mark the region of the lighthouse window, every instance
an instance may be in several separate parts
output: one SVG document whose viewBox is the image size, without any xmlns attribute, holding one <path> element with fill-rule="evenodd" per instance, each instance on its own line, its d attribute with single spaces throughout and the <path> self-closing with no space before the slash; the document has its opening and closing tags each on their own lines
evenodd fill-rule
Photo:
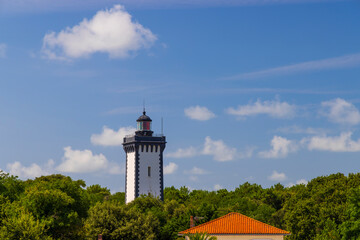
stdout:
<svg viewBox="0 0 360 240">
<path fill-rule="evenodd" d="M 151 177 L 151 167 L 149 165 L 148 170 L 148 177 Z"/>
<path fill-rule="evenodd" d="M 138 122 L 137 125 L 137 129 L 141 131 L 150 131 L 151 129 L 151 122 Z"/>
<path fill-rule="evenodd" d="M 143 122 L 143 130 L 150 130 L 150 122 Z"/>
</svg>

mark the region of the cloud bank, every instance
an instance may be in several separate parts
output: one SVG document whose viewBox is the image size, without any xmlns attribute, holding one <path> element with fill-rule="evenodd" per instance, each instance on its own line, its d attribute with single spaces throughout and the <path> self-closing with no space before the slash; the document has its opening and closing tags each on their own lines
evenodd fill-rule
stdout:
<svg viewBox="0 0 360 240">
<path fill-rule="evenodd" d="M 70 147 L 64 147 L 64 155 L 61 163 L 57 166 L 55 166 L 55 161 L 51 159 L 45 165 L 41 166 L 35 163 L 34 163 L 29 166 L 25 166 L 21 163 L 17 161 L 16 162 L 7 164 L 7 168 L 8 172 L 12 175 L 17 176 L 22 179 L 35 178 L 40 176 L 53 174 L 58 172 L 67 173 L 83 173 L 104 172 L 108 174 L 125 174 L 125 167 L 117 164 L 117 163 L 108 161 L 106 157 L 102 154 L 93 154 L 91 150 L 74 150 Z"/>
<path fill-rule="evenodd" d="M 234 160 L 237 154 L 237 152 L 236 148 L 232 148 L 227 146 L 222 140 L 212 140 L 209 136 L 205 138 L 204 148 L 203 149 L 202 154 L 206 155 L 210 155 L 213 156 L 214 160 L 222 162 L 225 161 L 229 161 Z"/>
<path fill-rule="evenodd" d="M 165 156 L 171 158 L 192 158 L 190 157 L 205 155 L 212 156 L 214 160 L 222 162 L 234 160 L 234 159 L 249 158 L 252 156 L 253 148 L 249 148 L 243 152 L 239 152 L 236 148 L 230 147 L 225 144 L 223 140 L 214 140 L 210 138 L 212 137 L 207 136 L 204 143 L 202 147 L 193 147 L 191 146 L 187 148 L 180 148 L 174 152 L 167 153 Z"/>
<path fill-rule="evenodd" d="M 185 115 L 191 119 L 201 121 L 206 121 L 210 119 L 215 117 L 215 114 L 209 110 L 205 107 L 202 107 L 197 105 L 197 106 L 186 108 L 184 111 Z"/>
<path fill-rule="evenodd" d="M 280 173 L 276 171 L 273 171 L 272 175 L 271 175 L 267 178 L 272 181 L 283 181 L 287 179 L 287 175 L 286 177 L 285 173 Z"/>
<path fill-rule="evenodd" d="M 334 152 L 359 152 L 360 150 L 360 139 L 356 140 L 352 140 L 351 135 L 352 137 L 352 132 L 344 132 L 339 135 L 334 137 L 324 136 L 316 136 L 304 141 L 308 141 L 308 149 L 311 150 L 329 151 Z"/>
<path fill-rule="evenodd" d="M 49 160 L 47 164 L 44 166 L 38 166 L 40 165 L 34 163 L 29 166 L 28 167 L 23 165 L 20 162 L 16 161 L 12 163 L 7 164 L 7 168 L 10 174 L 16 176 L 17 176 L 22 179 L 31 179 L 42 176 L 52 174 L 53 172 L 53 168 L 54 162 L 53 160 Z"/>
<path fill-rule="evenodd" d="M 321 103 L 322 108 L 322 114 L 326 116 L 331 121 L 336 123 L 345 124 L 355 125 L 360 123 L 360 113 L 358 109 L 351 103 L 346 101 L 345 100 L 340 98 L 336 98 L 336 99 L 330 101 L 326 101 Z"/>
<path fill-rule="evenodd" d="M 218 140 L 213 140 L 211 137 L 207 136 L 202 147 L 195 147 L 191 146 L 187 148 L 180 148 L 173 152 L 168 153 L 164 156 L 171 158 L 189 158 L 197 156 L 203 156 L 205 155 L 212 156 L 215 161 L 223 162 L 230 161 L 237 159 L 249 158 L 252 156 L 254 148 L 249 147 L 245 149 L 242 153 L 235 148 L 227 146 L 224 141 L 220 139 Z"/>
<path fill-rule="evenodd" d="M 281 158 L 286 157 L 289 153 L 297 151 L 298 147 L 297 146 L 294 142 L 283 137 L 278 136 L 274 136 L 271 142 L 272 149 L 271 149 L 267 151 L 259 152 L 259 156 L 263 158 Z"/>
<path fill-rule="evenodd" d="M 164 166 L 164 175 L 169 175 L 175 173 L 178 168 L 178 165 L 172 162 L 171 161 L 168 165 Z"/>
<path fill-rule="evenodd" d="M 90 139 L 92 144 L 96 145 L 105 146 L 121 146 L 123 142 L 123 138 L 127 135 L 135 133 L 136 129 L 132 127 L 123 127 L 118 129 L 120 130 L 116 131 L 113 131 L 115 130 L 109 128 L 105 125 L 101 134 L 93 134 Z"/>
<path fill-rule="evenodd" d="M 124 58 L 128 57 L 133 53 L 141 49 L 150 47 L 155 42 L 157 38 L 151 31 L 140 24 L 132 20 L 132 16 L 120 5 L 116 5 L 108 10 L 98 11 L 90 20 L 85 19 L 77 25 L 65 29 L 58 33 L 52 32 L 45 35 L 43 41 L 43 46 L 42 51 L 45 57 L 51 59 L 64 60 L 88 57 L 95 53 L 106 53 L 112 58 Z"/>
<path fill-rule="evenodd" d="M 100 170 L 105 170 L 108 166 L 108 161 L 103 154 L 94 155 L 91 150 L 74 150 L 70 147 L 65 147 L 64 149 L 65 153 L 61 163 L 56 169 L 61 172 L 74 173 L 81 173 L 94 172 Z"/>
<path fill-rule="evenodd" d="M 255 103 L 246 105 L 241 105 L 237 107 L 239 108 L 229 108 L 225 111 L 229 114 L 241 117 L 253 116 L 261 114 L 265 114 L 275 118 L 290 118 L 294 116 L 296 107 L 286 102 L 281 102 L 278 100 L 268 101 L 264 101 L 262 102 L 258 99 Z"/>
</svg>

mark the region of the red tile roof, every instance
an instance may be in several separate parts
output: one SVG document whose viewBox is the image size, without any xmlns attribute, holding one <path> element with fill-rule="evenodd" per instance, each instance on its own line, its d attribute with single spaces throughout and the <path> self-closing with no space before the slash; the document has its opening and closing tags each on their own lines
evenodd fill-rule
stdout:
<svg viewBox="0 0 360 240">
<path fill-rule="evenodd" d="M 209 234 L 271 234 L 286 235 L 290 234 L 290 232 L 274 227 L 251 218 L 246 216 L 239 213 L 232 212 L 224 216 L 194 227 L 180 232 L 180 235 L 184 234 L 201 232 L 205 232 Z"/>
</svg>

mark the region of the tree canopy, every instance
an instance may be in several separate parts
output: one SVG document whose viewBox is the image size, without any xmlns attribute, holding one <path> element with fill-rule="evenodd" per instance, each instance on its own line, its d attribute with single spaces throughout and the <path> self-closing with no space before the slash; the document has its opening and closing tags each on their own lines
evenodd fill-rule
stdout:
<svg viewBox="0 0 360 240">
<path fill-rule="evenodd" d="M 266 188 L 256 184 L 246 183 L 240 185 L 232 191 L 222 189 L 217 191 L 195 190 L 190 191 L 186 186 L 181 188 L 169 187 L 165 188 L 163 202 L 156 198 L 146 196 L 142 196 L 125 205 L 125 194 L 121 192 L 112 194 L 109 189 L 96 185 L 87 186 L 83 180 L 74 180 L 69 177 L 61 175 L 53 175 L 40 177 L 33 180 L 22 181 L 16 177 L 0 172 L 0 239 L 7 239 L 97 239 L 98 234 L 102 234 L 104 240 L 121 239 L 133 240 L 142 239 L 176 240 L 185 238 L 178 236 L 178 232 L 189 228 L 189 222 L 190 216 L 200 216 L 197 225 L 219 217 L 231 212 L 237 212 L 274 226 L 292 232 L 285 238 L 289 240 L 322 239 L 344 240 L 360 239 L 360 173 L 346 175 L 340 173 L 314 178 L 306 185 L 302 184 L 288 187 L 279 184 Z"/>
</svg>

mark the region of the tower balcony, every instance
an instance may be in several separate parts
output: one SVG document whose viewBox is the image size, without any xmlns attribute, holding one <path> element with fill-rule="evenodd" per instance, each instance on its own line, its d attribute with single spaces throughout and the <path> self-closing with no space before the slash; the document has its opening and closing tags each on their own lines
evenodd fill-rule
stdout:
<svg viewBox="0 0 360 240">
<path fill-rule="evenodd" d="M 130 143 L 137 142 L 159 142 L 166 143 L 166 137 L 162 134 L 154 134 L 151 136 L 141 136 L 134 134 L 129 134 L 131 135 L 126 135 L 123 141 L 123 145 Z"/>
</svg>

